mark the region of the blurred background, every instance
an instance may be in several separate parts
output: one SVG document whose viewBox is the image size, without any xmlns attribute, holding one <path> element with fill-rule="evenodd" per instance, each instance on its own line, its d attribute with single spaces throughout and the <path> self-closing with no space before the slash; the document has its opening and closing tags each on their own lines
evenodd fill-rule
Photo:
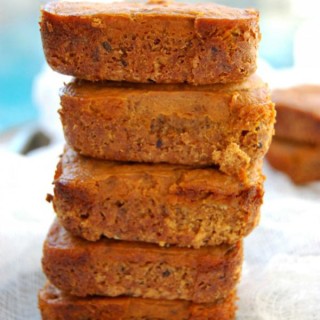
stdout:
<svg viewBox="0 0 320 320">
<path fill-rule="evenodd" d="M 40 4 L 45 1 L 35 0 L 0 0 L 0 147 L 5 147 L 15 152 L 26 153 L 36 145 L 45 145 L 50 142 L 62 139 L 56 112 L 58 102 L 57 91 L 65 78 L 57 76 L 52 77 L 52 73 L 45 66 L 45 62 L 42 50 L 38 24 Z M 304 70 L 304 74 L 317 76 L 315 70 L 319 69 L 320 64 L 319 60 L 320 50 L 315 44 L 320 28 L 320 24 L 317 17 L 318 1 L 310 0 L 244 0 L 240 1 L 230 0 L 216 0 L 217 3 L 239 7 L 254 7 L 259 9 L 261 13 L 261 26 L 263 37 L 260 48 L 261 68 L 267 81 L 278 80 L 280 78 L 270 76 L 272 71 L 276 71 L 296 69 Z"/>
<path fill-rule="evenodd" d="M 34 0 L 0 0 L 0 200 L 0 320 L 40 320 L 37 308 L 37 293 L 44 281 L 40 265 L 43 241 L 54 216 L 52 207 L 44 200 L 48 192 L 53 193 L 51 183 L 58 158 L 63 148 L 63 134 L 57 111 L 59 104 L 58 90 L 68 78 L 53 72 L 46 65 L 42 50 L 38 23 L 40 5 L 46 1 Z M 320 217 L 320 183 L 297 188 L 288 178 L 265 166 L 264 171 L 268 178 L 265 185 L 266 192 L 260 227 L 246 241 L 246 254 L 241 285 L 239 291 L 241 298 L 239 308 L 239 319 L 317 320 L 320 313 L 320 237 L 319 233 Z M 271 87 L 287 86 L 299 82 L 320 82 L 320 46 L 319 41 L 320 23 L 319 14 L 320 2 L 315 0 L 214 0 L 218 3 L 238 7 L 254 7 L 260 9 L 262 38 L 258 71 Z"/>
<path fill-rule="evenodd" d="M 44 62 L 44 58 L 41 49 L 41 44 L 38 29 L 39 1 L 29 0 L 20 1 L 16 0 L 7 1 L 0 0 L 0 103 L 0 134 L 4 134 L 12 129 L 24 124 L 38 120 L 39 113 L 32 99 L 32 87 L 34 77 L 39 73 Z"/>
</svg>

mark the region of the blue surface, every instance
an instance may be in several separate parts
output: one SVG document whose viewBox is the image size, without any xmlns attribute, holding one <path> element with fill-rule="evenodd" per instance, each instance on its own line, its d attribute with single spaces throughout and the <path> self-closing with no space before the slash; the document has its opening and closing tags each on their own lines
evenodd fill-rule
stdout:
<svg viewBox="0 0 320 320">
<path fill-rule="evenodd" d="M 16 23 L 1 25 L 0 32 L 0 126 L 0 133 L 12 127 L 37 119 L 38 113 L 37 109 L 34 105 L 32 99 L 32 85 L 34 77 L 40 70 L 44 62 L 42 51 L 37 17 L 32 17 L 18 24 Z"/>
<path fill-rule="evenodd" d="M 286 68 L 293 67 L 294 62 L 293 53 L 295 29 L 296 29 L 294 23 L 289 23 L 285 24 L 283 28 L 279 28 L 279 24 L 273 24 L 269 21 L 262 18 L 260 23 L 262 38 L 259 49 L 259 55 L 264 59 L 274 68 Z"/>
</svg>

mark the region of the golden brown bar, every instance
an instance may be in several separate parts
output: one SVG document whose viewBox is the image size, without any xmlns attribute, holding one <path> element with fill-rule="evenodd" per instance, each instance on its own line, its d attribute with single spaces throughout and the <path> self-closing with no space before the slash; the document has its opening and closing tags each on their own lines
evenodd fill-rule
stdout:
<svg viewBox="0 0 320 320">
<path fill-rule="evenodd" d="M 256 75 L 243 83 L 230 85 L 217 85 L 197 87 L 186 85 L 156 85 L 128 84 L 107 82 L 103 83 L 92 83 L 84 81 L 74 81 L 67 85 L 61 93 L 61 108 L 60 113 L 66 139 L 73 148 L 84 155 L 107 160 L 162 163 L 193 165 L 219 166 L 220 170 L 231 175 L 236 175 L 244 181 L 248 170 L 256 160 L 261 159 L 267 151 L 272 138 L 275 112 L 268 88 Z"/>
<path fill-rule="evenodd" d="M 191 4 L 173 3 L 164 1 L 128 2 L 111 3 L 86 3 L 52 2 L 42 7 L 41 30 L 44 52 L 49 65 L 58 72 L 89 80 L 105 80 L 139 82 L 208 84 L 240 81 L 246 78 L 256 70 L 256 57 L 258 44 L 260 40 L 258 12 L 252 9 L 235 9 L 213 4 Z"/>
<path fill-rule="evenodd" d="M 54 195 L 53 199 L 54 208 L 63 226 L 76 235 L 92 241 L 99 239 L 102 235 L 117 239 L 135 241 L 143 241 L 161 244 L 174 244 L 180 246 L 192 246 L 197 248 L 204 245 L 217 245 L 223 243 L 234 244 L 251 231 L 259 220 L 259 214 L 263 196 L 263 184 L 264 178 L 261 173 L 261 164 L 257 164 L 251 175 L 247 184 L 240 182 L 235 178 L 224 174 L 213 168 L 197 168 L 169 165 L 137 164 L 131 164 L 96 160 L 79 155 L 68 146 L 57 168 L 54 183 Z"/>
<path fill-rule="evenodd" d="M 302 184 L 318 180 L 320 180 L 320 145 L 311 145 L 275 138 L 272 143 L 269 151 L 267 155 L 267 158 L 270 164 L 275 168 L 285 173 L 297 184 Z"/>
<path fill-rule="evenodd" d="M 317 144 L 320 145 L 320 85 L 302 85 L 284 89 L 273 90 L 272 97 L 276 105 L 277 112 L 276 133 L 277 137 L 298 142 Z"/>
<path fill-rule="evenodd" d="M 233 320 L 235 317 L 235 302 L 236 298 L 233 292 L 224 300 L 218 301 L 213 304 L 196 304 L 188 301 L 176 300 L 172 301 L 166 300 L 155 300 L 126 297 L 115 298 L 97 297 L 91 297 L 81 298 L 68 295 L 55 288 L 54 286 L 48 284 L 39 292 L 39 305 L 42 315 L 42 320 L 82 320 L 86 319 L 95 320 L 139 320 L 143 319 L 172 320 Z"/>
<path fill-rule="evenodd" d="M 90 242 L 74 237 L 66 231 L 56 222 L 52 227 L 45 242 L 42 263 L 44 271 L 50 282 L 58 288 L 73 295 L 82 297 L 91 295 L 112 296 L 118 296 L 122 295 L 156 299 L 173 300 L 178 299 L 192 301 L 196 303 L 212 303 L 222 298 L 226 298 L 235 287 L 239 279 L 243 257 L 241 241 L 233 246 L 205 247 L 198 249 L 176 248 L 177 247 L 163 248 L 155 245 L 138 242 L 129 242 L 104 239 L 96 242 Z"/>
</svg>

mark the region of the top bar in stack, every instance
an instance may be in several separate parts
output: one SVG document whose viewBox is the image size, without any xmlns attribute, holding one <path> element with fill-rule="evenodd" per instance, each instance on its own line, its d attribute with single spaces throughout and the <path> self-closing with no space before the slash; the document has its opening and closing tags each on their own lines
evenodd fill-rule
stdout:
<svg viewBox="0 0 320 320">
<path fill-rule="evenodd" d="M 124 81 L 145 83 L 149 82 L 164 83 L 189 83 L 193 85 L 236 82 L 243 80 L 256 71 L 256 54 L 260 37 L 258 12 L 250 9 L 236 9 L 213 4 L 193 4 L 171 3 L 162 0 L 143 3 L 126 2 L 116 3 L 89 3 L 51 2 L 42 9 L 41 29 L 44 51 L 49 65 L 56 71 L 82 79 Z"/>
</svg>

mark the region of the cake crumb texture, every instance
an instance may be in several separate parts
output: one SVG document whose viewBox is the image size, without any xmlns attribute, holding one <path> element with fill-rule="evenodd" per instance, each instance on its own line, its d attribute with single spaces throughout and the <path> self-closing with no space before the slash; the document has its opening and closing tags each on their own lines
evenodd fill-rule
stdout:
<svg viewBox="0 0 320 320">
<path fill-rule="evenodd" d="M 156 300 L 126 297 L 113 298 L 103 297 L 89 297 L 81 298 L 69 295 L 60 291 L 51 284 L 47 284 L 39 293 L 39 307 L 41 311 L 43 320 L 81 320 L 85 319 L 96 320 L 184 320 L 231 320 L 235 319 L 235 306 L 236 296 L 234 292 L 231 292 L 226 299 L 223 299 L 211 304 L 196 304 L 188 301 L 176 300 Z"/>
<path fill-rule="evenodd" d="M 82 297 L 94 295 L 114 297 L 122 295 L 136 297 L 170 300 L 186 300 L 198 303 L 211 303 L 227 297 L 237 284 L 240 276 L 243 255 L 241 242 L 232 246 L 204 247 L 200 249 L 176 248 L 178 247 L 162 248 L 156 245 L 139 242 L 130 242 L 110 240 L 106 238 L 96 242 L 90 242 L 74 237 L 64 229 L 56 222 L 51 229 L 45 242 L 42 263 L 44 271 L 49 281 L 58 288 L 73 295 Z"/>
<path fill-rule="evenodd" d="M 163 1 L 102 3 L 70 2 L 54 2 L 43 5 L 40 25 L 44 52 L 49 65 L 56 71 L 79 78 L 93 81 L 102 80 L 124 81 L 146 83 L 150 82 L 163 83 L 189 83 L 197 85 L 234 82 L 243 80 L 255 72 L 258 45 L 261 37 L 259 29 L 259 13 L 252 9 L 236 9 L 213 4 L 186 4 Z"/>
<path fill-rule="evenodd" d="M 152 164 L 132 164 L 97 160 L 79 155 L 71 147 L 67 147 L 57 167 L 54 182 L 54 190 L 53 205 L 61 224 L 73 234 L 94 242 L 103 236 L 120 240 L 141 241 L 156 243 L 163 245 L 174 245 L 197 248 L 207 245 L 218 245 L 223 243 L 234 244 L 246 235 L 250 233 L 259 221 L 260 209 L 263 199 L 263 185 L 264 177 L 261 173 L 261 162 L 252 170 L 246 183 L 241 182 L 236 178 L 222 173 L 218 170 L 213 168 L 197 168 L 178 165 Z"/>
</svg>

